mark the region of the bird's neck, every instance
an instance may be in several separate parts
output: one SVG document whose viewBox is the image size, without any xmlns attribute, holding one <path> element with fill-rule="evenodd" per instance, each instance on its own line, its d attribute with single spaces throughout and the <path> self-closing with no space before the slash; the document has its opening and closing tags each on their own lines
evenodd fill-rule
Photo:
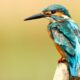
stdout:
<svg viewBox="0 0 80 80">
<path fill-rule="evenodd" d="M 61 19 L 57 20 L 50 18 L 46 18 L 48 19 L 50 23 L 48 24 L 54 23 L 58 21 L 58 22 L 62 22 L 66 19 L 69 19 L 69 17 L 63 14 L 63 15 L 60 16 L 56 15 L 54 16 L 62 17 L 64 19 L 60 20 Z"/>
<path fill-rule="evenodd" d="M 63 19 L 68 19 L 69 17 L 65 15 L 61 15 L 61 17 L 65 18 Z"/>
</svg>

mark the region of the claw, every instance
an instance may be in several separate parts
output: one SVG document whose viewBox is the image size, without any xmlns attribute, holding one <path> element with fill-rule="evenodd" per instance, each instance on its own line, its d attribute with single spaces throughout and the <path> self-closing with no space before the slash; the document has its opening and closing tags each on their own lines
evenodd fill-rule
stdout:
<svg viewBox="0 0 80 80">
<path fill-rule="evenodd" d="M 59 59 L 58 62 L 59 63 L 67 61 L 66 59 L 62 57 L 62 58 Z"/>
</svg>

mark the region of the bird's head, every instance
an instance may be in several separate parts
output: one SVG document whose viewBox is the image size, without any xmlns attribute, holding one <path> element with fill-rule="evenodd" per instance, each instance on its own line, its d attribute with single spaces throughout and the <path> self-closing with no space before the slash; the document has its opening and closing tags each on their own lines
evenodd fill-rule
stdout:
<svg viewBox="0 0 80 80">
<path fill-rule="evenodd" d="M 32 16 L 25 19 L 24 20 L 24 21 L 31 20 L 35 19 L 44 18 L 48 17 L 53 19 L 52 16 L 57 15 L 55 16 L 60 16 L 64 15 L 68 17 L 71 17 L 68 11 L 64 6 L 56 4 L 49 6 L 46 8 L 40 13 Z"/>
</svg>

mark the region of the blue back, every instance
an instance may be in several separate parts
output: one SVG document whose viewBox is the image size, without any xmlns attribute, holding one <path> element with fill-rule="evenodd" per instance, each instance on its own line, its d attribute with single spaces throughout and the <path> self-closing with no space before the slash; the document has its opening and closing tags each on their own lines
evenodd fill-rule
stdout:
<svg viewBox="0 0 80 80">
<path fill-rule="evenodd" d="M 78 70 L 80 66 L 80 33 L 78 25 L 71 19 L 70 18 L 66 19 L 65 19 L 61 17 L 56 16 L 52 16 L 52 18 L 56 20 L 56 22 L 49 25 L 48 28 L 51 32 L 54 39 L 56 43 L 60 45 L 61 47 L 65 52 L 66 53 L 69 64 L 69 66 L 70 72 L 72 76 L 78 76 Z M 58 32 L 56 35 L 56 30 Z"/>
</svg>

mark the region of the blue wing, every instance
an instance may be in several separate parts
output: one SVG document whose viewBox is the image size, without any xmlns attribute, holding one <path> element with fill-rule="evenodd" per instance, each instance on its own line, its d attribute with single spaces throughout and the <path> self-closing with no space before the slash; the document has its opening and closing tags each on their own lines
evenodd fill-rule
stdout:
<svg viewBox="0 0 80 80">
<path fill-rule="evenodd" d="M 78 40 L 80 44 L 80 28 L 77 23 L 70 18 L 66 19 L 63 18 L 63 17 L 55 16 L 57 15 L 51 17 L 57 21 L 58 22 L 52 24 L 56 24 L 53 26 L 57 26 L 57 27 L 65 36 L 65 37 L 69 39 L 74 46 L 75 46 L 75 35 L 78 39 Z"/>
<path fill-rule="evenodd" d="M 62 49 L 66 52 L 68 56 L 74 57 L 75 53 L 74 49 L 69 40 L 57 29 L 53 29 L 51 30 L 52 36 L 57 44 L 61 46 Z"/>
<path fill-rule="evenodd" d="M 49 27 L 48 27 L 51 32 L 54 39 L 57 44 L 61 46 L 62 49 L 66 52 L 68 60 L 70 64 L 69 65 L 70 71 L 72 76 L 78 76 L 78 69 L 80 66 L 80 49 L 79 51 L 80 47 L 80 33 L 78 25 L 71 19 L 67 19 L 63 20 L 62 22 L 60 21 L 58 21 L 49 25 Z M 59 18 L 59 20 L 61 19 L 63 18 Z M 56 19 L 58 19 L 57 17 Z"/>
</svg>

